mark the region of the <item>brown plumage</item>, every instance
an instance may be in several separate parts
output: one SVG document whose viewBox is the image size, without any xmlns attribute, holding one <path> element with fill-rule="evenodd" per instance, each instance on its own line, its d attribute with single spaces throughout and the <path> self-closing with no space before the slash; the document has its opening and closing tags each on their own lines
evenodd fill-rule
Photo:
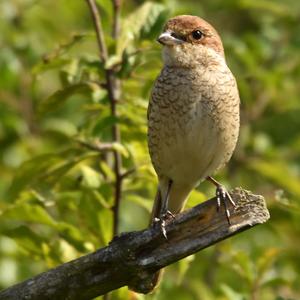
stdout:
<svg viewBox="0 0 300 300">
<path fill-rule="evenodd" d="M 211 175 L 229 160 L 237 142 L 239 127 L 239 97 L 235 79 L 226 64 L 221 40 L 215 29 L 204 20 L 194 16 L 178 16 L 168 21 L 163 32 L 169 32 L 176 37 L 182 38 L 183 42 L 171 41 L 169 46 L 166 41 L 160 41 L 165 45 L 163 50 L 164 66 L 153 87 L 148 112 L 148 129 L 149 150 L 153 164 L 159 179 L 159 186 L 163 197 L 166 192 L 169 179 L 173 181 L 169 202 L 169 210 L 173 213 L 177 213 L 181 210 L 190 191 L 202 180 Z M 193 39 L 192 33 L 196 30 L 202 31 L 203 37 L 198 40 Z"/>
<path fill-rule="evenodd" d="M 204 20 L 195 16 L 183 15 L 170 19 L 166 24 L 163 31 L 158 40 L 163 46 L 163 58 L 164 66 L 154 85 L 152 92 L 148 110 L 148 142 L 151 159 L 159 180 L 159 186 L 151 218 L 161 217 L 161 211 L 162 201 L 165 199 L 170 181 L 172 182 L 169 195 L 168 210 L 175 215 L 182 210 L 189 194 L 202 180 L 212 175 L 230 159 L 236 145 L 239 129 L 239 95 L 235 79 L 225 62 L 223 46 L 220 38 L 216 30 Z"/>
</svg>

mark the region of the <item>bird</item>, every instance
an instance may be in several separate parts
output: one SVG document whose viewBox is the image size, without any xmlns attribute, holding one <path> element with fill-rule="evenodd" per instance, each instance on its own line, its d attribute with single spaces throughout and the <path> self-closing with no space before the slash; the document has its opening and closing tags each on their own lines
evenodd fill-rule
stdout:
<svg viewBox="0 0 300 300">
<path fill-rule="evenodd" d="M 163 235 L 167 238 L 165 221 L 169 216 L 173 216 L 182 211 L 191 191 L 198 186 L 201 181 L 208 180 L 216 186 L 217 209 L 224 203 L 227 220 L 230 226 L 230 212 L 227 204 L 236 205 L 224 186 L 216 180 L 212 176 L 230 160 L 236 146 L 239 134 L 240 120 L 240 99 L 236 80 L 226 63 L 222 41 L 216 29 L 206 21 L 198 16 L 186 15 L 179 15 L 168 20 L 157 40 L 162 46 L 162 53 L 163 67 L 152 88 L 147 114 L 148 120 L 148 145 L 150 157 L 158 178 L 158 186 L 151 217 L 151 225 L 160 219 Z"/>
</svg>

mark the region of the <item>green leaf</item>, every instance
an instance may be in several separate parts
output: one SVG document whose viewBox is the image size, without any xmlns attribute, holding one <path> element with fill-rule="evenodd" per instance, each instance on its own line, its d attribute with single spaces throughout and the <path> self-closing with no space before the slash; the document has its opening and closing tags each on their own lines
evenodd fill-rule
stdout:
<svg viewBox="0 0 300 300">
<path fill-rule="evenodd" d="M 153 205 L 153 201 L 150 201 L 142 197 L 137 194 L 128 194 L 130 195 L 126 195 L 126 200 L 129 201 L 130 201 L 144 208 L 150 213 L 152 209 Z"/>
<path fill-rule="evenodd" d="M 55 110 L 59 107 L 67 100 L 72 96 L 75 95 L 81 95 L 86 97 L 91 98 L 94 93 L 99 93 L 100 88 L 98 84 L 93 83 L 89 82 L 84 82 L 86 83 L 79 83 L 71 85 L 68 86 L 61 90 L 56 91 L 55 93 L 43 101 L 41 103 L 39 107 L 39 112 L 43 114 L 43 113 L 48 112 Z"/>
<path fill-rule="evenodd" d="M 90 158 L 97 157 L 98 154 L 94 152 L 87 152 L 82 155 L 78 149 L 67 149 L 66 151 L 62 151 L 54 154 L 47 154 L 35 157 L 31 160 L 24 163 L 19 169 L 13 181 L 8 194 L 8 198 L 12 199 L 17 197 L 20 192 L 25 189 L 31 187 L 43 187 L 55 184 L 58 180 L 72 168 L 77 164 L 83 160 Z"/>
<path fill-rule="evenodd" d="M 144 36 L 149 35 L 157 23 L 162 14 L 166 13 L 166 9 L 164 5 L 152 2 L 146 2 L 133 12 L 124 20 L 121 33 L 117 43 L 117 55 L 121 56 L 123 52 L 131 43 L 131 42 Z"/>
<path fill-rule="evenodd" d="M 120 144 L 121 143 L 114 142 L 113 144 L 112 142 L 112 147 L 114 150 L 118 152 L 122 155 L 127 158 L 129 157 L 129 153 L 127 149 L 126 149 L 124 145 Z"/>
<path fill-rule="evenodd" d="M 279 160 L 275 161 L 275 160 L 271 161 L 255 159 L 249 160 L 248 164 L 249 168 L 254 170 L 279 185 L 284 189 L 285 189 L 291 193 L 295 194 L 299 198 L 300 196 L 300 192 L 299 177 L 290 170 L 288 165 L 284 162 Z"/>
<path fill-rule="evenodd" d="M 64 160 L 62 163 L 58 164 L 52 168 L 49 168 L 45 174 L 41 174 L 40 179 L 45 180 L 47 184 L 53 185 L 54 184 L 64 175 L 76 165 L 82 161 L 86 159 L 91 158 L 98 157 L 98 153 L 90 152 L 86 152 L 85 154 Z"/>
<path fill-rule="evenodd" d="M 224 294 L 228 300 L 246 300 L 246 297 L 241 294 L 237 292 L 231 287 L 225 284 L 221 284 L 221 289 Z"/>
<path fill-rule="evenodd" d="M 13 181 L 9 190 L 8 197 L 12 199 L 17 197 L 18 193 L 26 187 L 37 179 L 38 175 L 45 172 L 49 167 L 54 165 L 58 163 L 62 159 L 56 154 L 43 154 L 45 155 L 36 156 L 30 160 L 23 163 L 19 168 L 14 177 Z"/>
<path fill-rule="evenodd" d="M 260 258 L 257 265 L 258 269 L 258 274 L 263 273 L 267 271 L 273 263 L 280 253 L 280 249 L 276 248 L 267 248 L 266 250 Z"/>
<path fill-rule="evenodd" d="M 119 63 L 120 63 L 120 56 L 116 55 L 111 55 L 113 56 L 110 56 L 106 62 L 105 67 L 106 69 L 110 69 L 111 68 L 115 65 Z"/>
<path fill-rule="evenodd" d="M 100 7 L 107 15 L 107 18 L 108 16 L 111 20 L 113 17 L 113 12 L 112 1 L 110 0 L 98 0 L 96 1 L 97 3 Z"/>
<path fill-rule="evenodd" d="M 248 255 L 244 252 L 242 251 L 238 251 L 234 256 L 234 261 L 233 268 L 237 271 L 240 276 L 247 280 L 247 281 L 250 285 L 253 283 L 256 274 L 254 266 L 251 260 Z"/>
<path fill-rule="evenodd" d="M 64 88 L 70 85 L 77 83 L 79 78 L 78 76 L 79 72 L 79 63 L 77 59 L 73 59 L 70 63 L 63 68 L 60 68 L 59 72 L 59 76 L 62 87 Z"/>
<path fill-rule="evenodd" d="M 77 33 L 72 35 L 71 40 L 63 44 L 60 44 L 58 48 L 57 48 L 52 52 L 43 57 L 43 61 L 34 66 L 32 70 L 33 75 L 38 75 L 47 71 L 55 69 L 59 69 L 62 67 L 66 66 L 71 63 L 72 63 L 73 59 L 72 59 L 64 57 L 62 56 L 74 46 L 82 42 L 82 40 L 86 38 L 87 37 L 91 36 L 91 34 L 85 33 Z"/>
<path fill-rule="evenodd" d="M 282 16 L 295 16 L 295 11 L 291 10 L 289 6 L 280 2 L 263 0 L 259 1 L 243 0 L 239 1 L 239 3 L 242 8 L 250 10 L 256 9 L 261 12 L 263 10 L 264 10 L 275 15 Z"/>
<path fill-rule="evenodd" d="M 195 206 L 205 201 L 207 198 L 205 194 L 194 189 L 191 193 L 188 199 L 187 204 L 187 208 L 190 208 Z"/>
<path fill-rule="evenodd" d="M 122 56 L 122 64 L 120 69 L 118 72 L 118 76 L 121 78 L 126 79 L 131 77 L 132 73 L 136 67 L 140 64 L 141 64 L 142 58 L 142 53 L 140 52 L 130 52 L 125 49 Z"/>
<path fill-rule="evenodd" d="M 105 177 L 108 179 L 113 180 L 115 176 L 114 172 L 113 171 L 109 165 L 103 161 L 102 160 L 99 164 L 99 167 L 101 171 L 101 173 L 105 174 Z"/>
<path fill-rule="evenodd" d="M 20 221 L 40 224 L 47 225 L 51 227 L 56 227 L 56 222 L 50 215 L 42 206 L 30 203 L 20 203 L 22 204 L 17 204 L 13 205 L 1 212 L 0 213 L 1 219 Z"/>
<path fill-rule="evenodd" d="M 102 209 L 99 213 L 100 232 L 101 235 L 105 245 L 106 245 L 111 241 L 112 237 L 112 233 L 113 217 L 112 211 L 107 209 Z"/>
<path fill-rule="evenodd" d="M 84 220 L 84 224 L 90 234 L 90 241 L 94 243 L 98 248 L 101 244 L 106 245 L 103 239 L 101 228 L 103 224 L 101 220 L 103 217 L 102 210 L 110 210 L 110 207 L 106 201 L 98 191 L 92 190 L 82 189 L 82 196 L 80 200 L 78 208 L 81 220 Z M 112 229 L 107 227 L 106 231 Z"/>
<path fill-rule="evenodd" d="M 78 133 L 77 130 L 76 126 L 71 122 L 67 120 L 55 118 L 48 118 L 50 119 L 46 119 L 44 123 L 42 124 L 43 130 L 58 133 L 68 137 L 71 137 Z"/>
<path fill-rule="evenodd" d="M 97 206 L 98 207 L 100 206 L 104 208 L 109 209 L 111 208 L 111 206 L 108 202 L 103 196 L 102 194 L 95 190 L 94 189 L 91 193 L 94 199 L 96 200 Z"/>
<path fill-rule="evenodd" d="M 15 241 L 23 248 L 27 251 L 35 254 L 40 255 L 42 244 L 46 242 L 45 238 L 37 234 L 33 231 L 27 226 L 19 226 L 15 228 L 3 228 L 5 224 L 2 224 L 2 228 L 0 228 L 0 233 L 11 238 Z"/>
<path fill-rule="evenodd" d="M 83 252 L 87 250 L 85 246 L 85 237 L 80 229 L 76 227 L 69 223 L 63 222 L 58 222 L 56 228 L 61 236 L 72 245 L 79 251 Z"/>
<path fill-rule="evenodd" d="M 53 59 L 48 62 L 42 62 L 36 65 L 32 70 L 33 75 L 37 75 L 54 69 L 60 69 L 60 68 L 69 64 L 70 64 L 71 60 L 70 58 L 55 58 L 57 59 Z"/>
<path fill-rule="evenodd" d="M 100 174 L 90 167 L 86 165 L 85 165 L 80 166 L 80 167 L 83 179 L 82 180 L 82 185 L 87 188 L 92 189 L 98 189 L 101 183 L 101 179 Z"/>
<path fill-rule="evenodd" d="M 53 185 L 60 180 L 63 175 L 64 175 L 69 171 L 78 163 L 82 160 L 78 158 L 79 159 L 73 159 L 65 161 L 61 162 L 63 163 L 58 164 L 52 168 L 51 166 L 48 170 L 47 170 L 45 174 L 37 174 L 39 175 L 39 179 L 43 180 L 45 184 L 49 185 Z M 38 184 L 38 181 L 35 182 Z"/>
<path fill-rule="evenodd" d="M 117 117 L 109 115 L 110 116 L 104 116 L 101 118 L 99 120 L 96 124 L 94 128 L 93 129 L 93 135 L 99 135 L 104 131 L 109 128 L 111 128 L 111 126 L 117 123 L 119 119 Z"/>
<path fill-rule="evenodd" d="M 191 264 L 195 259 L 195 255 L 191 255 L 187 257 L 183 259 L 182 259 L 178 262 L 179 268 L 177 283 L 178 284 L 182 284 L 183 281 L 185 277 L 186 273 L 188 270 Z"/>
</svg>

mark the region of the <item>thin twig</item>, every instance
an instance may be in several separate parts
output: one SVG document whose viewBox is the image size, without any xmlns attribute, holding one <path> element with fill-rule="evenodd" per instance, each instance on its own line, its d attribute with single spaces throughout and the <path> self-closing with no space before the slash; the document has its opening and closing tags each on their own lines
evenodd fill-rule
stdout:
<svg viewBox="0 0 300 300">
<path fill-rule="evenodd" d="M 122 165 L 122 159 L 121 154 L 116 151 L 113 152 L 114 158 L 115 188 L 114 202 L 113 211 L 113 236 L 118 234 L 119 215 L 120 201 L 121 203 L 122 183 L 121 173 Z M 113 68 L 109 68 L 111 69 L 106 69 L 105 74 L 106 79 L 108 96 L 110 101 L 111 114 L 113 117 L 117 117 L 117 103 L 120 97 L 120 83 Z M 90 8 L 94 23 L 96 33 L 97 37 L 98 45 L 100 52 L 100 57 L 101 61 L 105 64 L 107 62 L 108 56 L 107 48 L 105 42 L 101 22 L 101 18 L 96 4 L 94 0 L 87 0 L 88 4 Z M 114 0 L 113 4 L 114 8 L 113 34 L 113 38 L 117 40 L 119 32 L 120 12 L 121 1 Z M 120 133 L 120 129 L 118 124 L 112 124 L 112 136 L 113 142 L 118 142 L 119 144 L 121 140 Z"/>
<path fill-rule="evenodd" d="M 130 169 L 121 174 L 121 179 L 123 180 L 130 175 L 136 171 L 136 168 L 134 167 Z"/>
<path fill-rule="evenodd" d="M 122 158 L 119 152 L 115 151 L 114 154 L 114 161 L 115 183 L 115 200 L 113 210 L 113 233 L 115 237 L 118 234 L 119 216 L 122 188 L 122 178 L 121 174 L 122 164 Z M 109 88 L 110 101 L 111 105 L 111 112 L 112 116 L 116 117 L 118 116 L 117 107 L 117 103 L 120 97 L 120 82 L 117 78 L 114 70 L 112 69 L 107 71 L 106 75 Z M 113 22 L 113 29 L 112 33 L 115 40 L 119 37 L 120 22 L 120 18 L 121 0 L 113 0 L 114 15 Z M 114 142 L 121 142 L 120 130 L 119 125 L 115 123 L 112 128 L 112 133 Z"/>
<path fill-rule="evenodd" d="M 99 55 L 101 59 L 101 61 L 105 64 L 106 60 L 107 62 L 108 54 L 106 44 L 104 39 L 104 35 L 101 21 L 101 17 L 98 11 L 97 6 L 94 0 L 86 0 L 89 6 L 93 20 L 95 28 L 98 45 L 98 47 L 100 51 Z"/>
<path fill-rule="evenodd" d="M 90 143 L 80 140 L 75 140 L 82 146 L 83 146 L 88 149 L 100 152 L 111 151 L 115 151 L 114 147 L 112 143 L 102 143 L 98 142 Z"/>
<path fill-rule="evenodd" d="M 113 0 L 114 15 L 113 28 L 112 35 L 115 39 L 119 36 L 120 26 L 120 10 L 122 1 L 120 0 Z"/>
</svg>

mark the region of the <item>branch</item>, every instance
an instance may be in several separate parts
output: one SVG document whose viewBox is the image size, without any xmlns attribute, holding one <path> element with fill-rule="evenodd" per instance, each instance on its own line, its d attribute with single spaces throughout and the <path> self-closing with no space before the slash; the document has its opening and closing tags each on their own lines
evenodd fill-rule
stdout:
<svg viewBox="0 0 300 300">
<path fill-rule="evenodd" d="M 78 142 L 78 143 L 82 146 L 88 149 L 100 152 L 111 151 L 116 151 L 116 150 L 113 143 L 103 143 L 99 141 L 95 141 L 94 143 L 89 143 L 85 141 L 78 139 L 74 141 Z"/>
<path fill-rule="evenodd" d="M 89 6 L 93 20 L 96 33 L 97 41 L 98 42 L 99 54 L 101 61 L 105 64 L 108 58 L 108 54 L 103 31 L 100 14 L 99 13 L 96 4 L 94 0 L 86 0 Z"/>
<path fill-rule="evenodd" d="M 113 236 L 118 235 L 120 205 L 122 196 L 122 176 L 121 172 L 122 166 L 122 158 L 120 154 L 116 150 L 114 153 L 114 162 L 115 184 L 115 191 L 113 211 Z M 117 107 L 117 103 L 120 97 L 121 91 L 121 85 L 119 80 L 116 75 L 115 70 L 111 69 L 112 70 L 107 70 L 106 76 L 109 89 L 109 94 L 111 106 L 111 112 L 112 116 L 117 117 L 118 115 Z M 114 15 L 112 36 L 116 41 L 119 37 L 120 23 L 120 18 L 121 0 L 113 0 Z M 119 124 L 115 123 L 112 127 L 112 131 L 113 141 L 120 143 L 121 141 L 121 136 Z"/>
<path fill-rule="evenodd" d="M 122 176 L 121 172 L 122 168 L 122 159 L 121 155 L 117 151 L 113 151 L 114 161 L 115 185 L 115 190 L 113 212 L 113 234 L 114 236 L 118 234 L 119 217 L 119 211 L 121 199 L 122 191 Z M 111 116 L 117 118 L 118 114 L 117 109 L 117 103 L 120 97 L 121 89 L 120 82 L 116 75 L 115 71 L 111 68 L 105 69 L 106 85 L 107 90 L 110 103 L 111 112 Z M 100 58 L 105 65 L 107 61 L 108 57 L 107 47 L 105 43 L 100 13 L 99 12 L 95 0 L 87 0 L 92 16 L 93 20 L 98 43 Z M 120 20 L 120 16 L 121 0 L 113 0 L 114 15 L 112 35 L 114 39 L 118 38 Z M 121 141 L 120 130 L 119 125 L 116 123 L 112 125 L 112 138 L 114 142 L 120 143 Z"/>
<path fill-rule="evenodd" d="M 116 39 L 118 37 L 120 29 L 120 11 L 122 0 L 112 0 L 113 3 L 114 13 L 113 29 L 112 36 Z"/>
<path fill-rule="evenodd" d="M 160 269 L 181 259 L 251 227 L 266 222 L 270 217 L 263 197 L 241 189 L 235 189 L 231 194 L 237 205 L 236 209 L 231 209 L 231 226 L 229 226 L 223 208 L 217 213 L 215 198 L 205 202 L 176 216 L 174 220 L 167 222 L 166 228 L 168 240 L 163 237 L 159 225 L 142 231 L 124 233 L 120 236 L 115 238 L 107 247 L 100 249 L 95 252 L 59 266 L 28 280 L 0 292 L 0 300 L 20 300 L 25 299 L 29 300 L 46 299 L 82 299 L 86 300 L 103 294 L 126 285 L 138 292 L 147 293 L 152 290 L 151 282 L 156 272 Z"/>
</svg>

